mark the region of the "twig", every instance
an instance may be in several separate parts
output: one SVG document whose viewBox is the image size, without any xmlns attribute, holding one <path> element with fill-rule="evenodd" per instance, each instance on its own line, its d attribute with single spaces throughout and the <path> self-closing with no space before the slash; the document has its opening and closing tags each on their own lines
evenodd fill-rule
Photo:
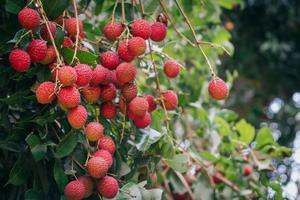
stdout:
<svg viewBox="0 0 300 200">
<path fill-rule="evenodd" d="M 111 19 L 112 17 L 112 22 L 114 22 L 115 18 L 115 12 L 117 7 L 118 1 L 119 0 L 115 0 L 115 2 L 112 14 Z"/>
<path fill-rule="evenodd" d="M 125 4 L 124 0 L 122 0 L 122 24 L 125 24 L 126 20 L 125 13 Z"/>
<path fill-rule="evenodd" d="M 26 35 L 30 34 L 31 32 L 31 30 L 28 30 L 27 32 L 22 35 L 16 43 L 15 42 L 14 48 L 16 48 Z"/>
<path fill-rule="evenodd" d="M 80 32 L 79 27 L 79 20 L 78 16 L 77 5 L 76 0 L 73 0 L 73 4 L 74 10 L 76 21 L 76 35 L 75 46 L 74 53 L 72 58 L 71 63 L 73 63 L 77 55 L 79 40 L 79 36 Z"/>
<path fill-rule="evenodd" d="M 182 174 L 174 170 L 175 173 L 180 180 L 182 182 L 188 193 L 191 198 L 191 200 L 195 200 L 195 198 L 188 184 Z M 200 197 L 196 197 L 199 199 L 197 200 L 201 200 Z"/>
</svg>

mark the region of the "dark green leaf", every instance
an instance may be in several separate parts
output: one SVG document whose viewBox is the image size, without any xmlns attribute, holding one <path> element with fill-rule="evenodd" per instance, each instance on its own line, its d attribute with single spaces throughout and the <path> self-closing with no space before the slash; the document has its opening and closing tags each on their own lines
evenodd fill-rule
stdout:
<svg viewBox="0 0 300 200">
<path fill-rule="evenodd" d="M 59 159 L 60 158 L 67 156 L 73 151 L 77 144 L 78 138 L 77 133 L 76 133 L 72 131 L 66 135 L 58 145 L 56 149 L 56 155 Z"/>
<path fill-rule="evenodd" d="M 31 190 L 27 190 L 25 194 L 25 200 L 38 200 L 43 199 L 43 195 L 41 191 L 37 191 L 33 189 L 29 189 Z"/>
<path fill-rule="evenodd" d="M 68 179 L 64 172 L 64 170 L 60 160 L 57 159 L 55 162 L 54 166 L 53 171 L 54 178 L 60 191 L 63 192 L 64 190 L 65 185 L 68 183 Z"/>
<path fill-rule="evenodd" d="M 22 185 L 27 179 L 29 175 L 29 168 L 27 164 L 27 159 L 25 156 L 21 155 L 15 163 L 13 167 L 10 172 L 9 177 L 8 183 L 15 185 Z"/>
<path fill-rule="evenodd" d="M 50 20 L 54 20 L 61 15 L 62 15 L 63 11 L 67 8 L 69 4 L 69 0 L 43 0 L 43 6 L 46 13 L 49 19 Z"/>
</svg>

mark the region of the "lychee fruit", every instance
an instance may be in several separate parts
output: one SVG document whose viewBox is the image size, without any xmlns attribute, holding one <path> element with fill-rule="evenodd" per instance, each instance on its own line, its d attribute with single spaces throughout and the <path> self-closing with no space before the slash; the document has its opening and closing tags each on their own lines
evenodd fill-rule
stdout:
<svg viewBox="0 0 300 200">
<path fill-rule="evenodd" d="M 12 68 L 18 72 L 25 72 L 30 67 L 31 61 L 29 54 L 27 52 L 20 49 L 13 49 L 9 55 L 9 61 Z"/>
<path fill-rule="evenodd" d="M 163 69 L 165 74 L 166 74 L 166 76 L 170 78 L 174 78 L 179 74 L 180 70 L 180 66 L 176 61 L 172 60 L 168 60 L 164 65 Z"/>
<path fill-rule="evenodd" d="M 135 20 L 134 20 L 131 27 L 131 31 L 134 37 L 135 36 L 142 37 L 144 39 L 148 39 L 151 35 L 151 26 L 146 20 L 142 19 L 137 19 Z"/>
<path fill-rule="evenodd" d="M 47 52 L 47 46 L 45 40 L 35 39 L 31 41 L 27 47 L 27 51 L 30 56 L 32 62 L 38 62 L 42 61 L 45 57 Z"/>
<path fill-rule="evenodd" d="M 99 181 L 97 185 L 98 192 L 104 197 L 107 198 L 113 198 L 117 195 L 119 188 L 118 182 L 115 178 L 108 176 L 106 176 L 99 180 Z"/>
<path fill-rule="evenodd" d="M 106 101 L 110 101 L 116 98 L 117 92 L 117 91 L 115 87 L 111 82 L 110 84 L 102 86 L 101 89 L 101 94 L 100 96 L 101 100 Z"/>
<path fill-rule="evenodd" d="M 72 108 L 72 109 L 68 111 L 67 116 L 68 122 L 70 123 L 71 127 L 75 129 L 79 129 L 82 128 L 87 120 L 88 115 L 86 110 L 84 106 L 80 105 L 76 106 L 78 107 Z"/>
<path fill-rule="evenodd" d="M 18 20 L 22 27 L 29 30 L 32 30 L 39 26 L 40 18 L 40 17 L 37 11 L 33 9 L 29 8 L 23 8 L 18 14 Z"/>
<path fill-rule="evenodd" d="M 228 87 L 226 83 L 221 79 L 214 79 L 210 81 L 208 85 L 208 89 L 210 96 L 217 100 L 221 100 L 225 99 L 228 95 Z"/>
<path fill-rule="evenodd" d="M 151 116 L 147 111 L 146 114 L 142 117 L 134 117 L 133 121 L 134 125 L 138 128 L 145 128 L 151 124 L 152 118 L 151 120 Z"/>
<path fill-rule="evenodd" d="M 85 133 L 86 137 L 89 141 L 94 142 L 98 140 L 104 136 L 103 133 L 104 129 L 103 125 L 98 122 L 91 122 L 86 126 L 85 131 Z"/>
<path fill-rule="evenodd" d="M 163 40 L 164 40 L 164 37 L 165 39 L 167 33 L 167 29 L 166 25 L 160 22 L 156 22 L 151 25 L 151 37 L 150 35 L 151 40 L 156 41 L 154 42 L 159 42 Z"/>
<path fill-rule="evenodd" d="M 123 97 L 129 102 L 130 101 L 137 96 L 138 90 L 137 91 L 137 86 L 133 83 L 129 83 L 125 84 L 122 88 L 121 92 Z"/>
<path fill-rule="evenodd" d="M 119 89 L 125 84 L 123 83 L 122 83 L 117 79 L 116 74 L 116 70 L 112 70 L 114 71 L 111 71 L 111 81 L 115 86 L 115 87 Z"/>
<path fill-rule="evenodd" d="M 92 156 L 97 157 L 102 157 L 107 163 L 109 167 L 111 167 L 113 163 L 113 161 L 112 154 L 108 151 L 103 149 L 99 149 L 101 150 L 98 150 L 92 154 Z"/>
<path fill-rule="evenodd" d="M 76 88 L 72 86 L 68 86 L 60 89 L 57 96 L 58 98 L 58 102 L 63 106 L 67 108 L 73 108 L 80 104 L 80 94 L 77 88 Z"/>
<path fill-rule="evenodd" d="M 58 16 L 54 21 L 53 19 L 53 21 L 58 24 L 62 26 L 63 24 L 63 15 Z"/>
<path fill-rule="evenodd" d="M 77 78 L 76 85 L 79 86 L 84 86 L 88 84 L 89 84 L 90 80 L 92 79 L 93 73 L 93 72 L 90 66 L 85 64 L 78 64 L 74 67 L 75 69 L 77 74 Z"/>
<path fill-rule="evenodd" d="M 251 166 L 245 166 L 243 169 L 243 175 L 245 176 L 249 176 L 251 173 L 252 175 L 253 169 Z"/>
<path fill-rule="evenodd" d="M 108 84 L 111 80 L 111 71 L 108 69 L 100 65 L 97 65 L 93 71 L 92 74 L 92 78 L 90 82 L 91 85 L 94 86 L 98 86 L 100 84 L 104 84 L 102 85 Z"/>
<path fill-rule="evenodd" d="M 47 41 L 50 41 L 51 39 L 50 35 L 47 28 L 46 24 L 43 24 L 40 29 L 40 34 L 42 38 L 43 39 Z M 57 32 L 55 23 L 51 22 L 47 24 L 49 25 L 48 26 L 50 30 L 52 37 L 55 38 L 56 36 L 56 32 Z"/>
<path fill-rule="evenodd" d="M 86 189 L 83 183 L 82 184 L 79 180 L 75 180 L 70 182 L 65 186 L 64 190 L 64 194 L 67 198 L 69 200 L 78 200 L 83 199 L 85 195 Z"/>
<path fill-rule="evenodd" d="M 78 181 L 82 183 L 84 185 L 85 189 L 85 194 L 84 196 L 85 198 L 90 196 L 93 192 L 93 186 L 94 188 L 93 181 L 91 178 L 92 177 L 86 176 L 80 176 L 79 178 L 78 176 Z"/>
<path fill-rule="evenodd" d="M 133 114 L 137 116 L 142 117 L 145 115 L 148 110 L 149 106 L 147 100 L 143 97 L 135 97 L 129 104 L 129 111 Z"/>
<path fill-rule="evenodd" d="M 83 87 L 81 91 L 86 102 L 89 103 L 93 103 L 97 101 L 100 97 L 101 91 L 100 87 L 88 86 L 84 86 L 86 87 Z"/>
<path fill-rule="evenodd" d="M 164 105 L 167 111 L 168 110 L 175 110 L 177 108 L 178 104 L 178 99 L 177 94 L 173 91 L 169 90 L 162 93 L 162 94 Z"/>
<path fill-rule="evenodd" d="M 66 66 L 63 66 L 59 69 L 58 74 L 58 78 L 60 82 L 63 86 L 72 86 L 77 80 L 77 75 L 76 71 L 73 67 L 65 65 Z"/>
<path fill-rule="evenodd" d="M 74 43 L 73 42 L 70 38 L 65 36 L 63 40 L 62 46 L 68 48 L 73 48 L 74 47 Z"/>
<path fill-rule="evenodd" d="M 219 172 L 215 172 L 212 176 L 212 179 L 213 181 L 216 185 L 222 183 L 222 180 L 223 174 Z"/>
<path fill-rule="evenodd" d="M 49 81 L 46 81 L 39 85 L 39 86 L 36 91 L 36 97 L 38 102 L 42 104 L 47 104 L 52 102 L 55 98 L 56 97 L 55 92 L 55 85 L 54 83 Z"/>
<path fill-rule="evenodd" d="M 116 68 L 119 64 L 119 57 L 115 52 L 111 51 L 107 51 L 103 53 L 102 53 L 100 57 L 100 61 L 102 65 L 103 66 L 111 70 L 117 69 Z"/>
<path fill-rule="evenodd" d="M 144 97 L 147 101 L 149 106 L 148 108 L 148 112 L 150 112 L 150 113 L 154 111 L 156 109 L 157 105 L 155 99 L 152 95 L 147 95 Z"/>
<path fill-rule="evenodd" d="M 146 43 L 144 39 L 140 37 L 135 37 L 131 38 L 128 42 L 128 49 L 130 54 L 134 56 L 139 56 L 145 53 L 146 49 Z"/>
<path fill-rule="evenodd" d="M 48 45 L 47 48 L 46 52 L 46 56 L 44 58 L 41 62 L 43 64 L 49 64 L 55 61 L 55 60 L 57 56 L 55 50 L 55 49 L 52 45 Z"/>
<path fill-rule="evenodd" d="M 116 148 L 114 140 L 113 141 L 112 137 L 108 136 L 106 136 L 102 138 L 98 141 L 98 149 L 103 149 L 108 151 L 113 155 L 115 151 Z"/>
<path fill-rule="evenodd" d="M 93 157 L 89 159 L 87 163 L 87 170 L 90 176 L 92 176 L 94 178 L 100 178 L 105 176 L 109 168 L 109 167 L 106 161 L 101 157 Z"/>
<path fill-rule="evenodd" d="M 136 68 L 133 64 L 124 62 L 119 65 L 116 70 L 116 76 L 118 80 L 122 83 L 127 83 L 133 81 L 135 79 L 137 72 Z"/>
<path fill-rule="evenodd" d="M 114 41 L 115 40 L 121 35 L 123 31 L 123 27 L 121 23 L 119 22 L 109 22 L 111 23 L 107 23 L 104 27 L 104 30 L 103 30 L 105 37 L 109 39 L 110 40 Z"/>
<path fill-rule="evenodd" d="M 114 104 L 111 102 L 105 102 L 101 104 L 100 108 L 100 112 L 101 116 L 107 119 L 111 119 L 115 118 L 116 114 L 116 108 L 115 104 Z"/>
<path fill-rule="evenodd" d="M 135 57 L 131 54 L 130 53 L 128 47 L 128 41 L 124 40 L 120 42 L 117 50 L 119 56 L 123 61 L 128 62 L 132 62 L 130 61 L 134 60 Z"/>
<path fill-rule="evenodd" d="M 65 27 L 67 31 L 69 34 L 70 35 L 75 37 L 77 34 L 77 24 L 78 22 L 79 33 L 83 31 L 83 25 L 82 21 L 78 19 L 78 20 L 77 22 L 76 18 L 69 18 L 65 20 Z"/>
</svg>

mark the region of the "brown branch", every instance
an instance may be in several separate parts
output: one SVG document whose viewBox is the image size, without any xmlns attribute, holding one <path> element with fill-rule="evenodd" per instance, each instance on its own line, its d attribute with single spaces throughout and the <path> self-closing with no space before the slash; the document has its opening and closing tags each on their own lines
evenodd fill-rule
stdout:
<svg viewBox="0 0 300 200">
<path fill-rule="evenodd" d="M 75 46 L 74 53 L 72 58 L 71 63 L 73 63 L 77 55 L 78 48 L 79 42 L 79 37 L 80 33 L 79 26 L 79 21 L 77 8 L 77 4 L 76 0 L 73 0 L 74 14 L 75 14 L 76 22 L 76 35 Z"/>
</svg>

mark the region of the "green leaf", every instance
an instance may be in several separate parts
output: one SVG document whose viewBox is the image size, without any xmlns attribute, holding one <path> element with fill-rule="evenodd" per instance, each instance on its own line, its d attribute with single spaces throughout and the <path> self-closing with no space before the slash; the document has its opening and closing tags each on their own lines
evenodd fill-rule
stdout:
<svg viewBox="0 0 300 200">
<path fill-rule="evenodd" d="M 40 138 L 32 133 L 33 134 L 28 135 L 25 140 L 30 147 L 31 151 L 32 154 L 35 160 L 38 161 L 42 159 L 43 159 L 46 154 L 47 150 L 47 146 L 42 144 L 41 143 Z"/>
<path fill-rule="evenodd" d="M 68 183 L 68 179 L 64 172 L 64 170 L 60 160 L 56 159 L 55 162 L 54 166 L 53 171 L 54 178 L 60 191 L 63 192 L 64 190 L 65 185 Z"/>
<path fill-rule="evenodd" d="M 120 191 L 126 191 L 123 193 L 124 192 L 120 192 L 116 198 L 116 200 L 122 200 L 129 199 L 132 197 L 127 194 L 130 194 L 136 197 L 133 199 L 138 200 L 143 200 L 142 195 L 142 194 L 138 185 L 134 183 L 130 182 L 126 184 L 121 188 L 122 190 Z"/>
<path fill-rule="evenodd" d="M 230 126 L 223 118 L 216 116 L 215 119 L 215 124 L 219 126 L 218 129 L 218 131 L 219 135 L 224 136 L 229 136 L 229 135 L 233 137 L 234 138 L 236 138 L 237 137 L 235 133 L 231 130 Z"/>
<path fill-rule="evenodd" d="M 60 47 L 63 42 L 64 38 L 64 32 L 61 27 L 57 27 L 57 30 L 55 38 L 55 43 L 57 47 Z"/>
<path fill-rule="evenodd" d="M 43 7 L 49 19 L 50 20 L 54 20 L 61 15 L 68 6 L 69 4 L 69 0 L 43 0 Z"/>
<path fill-rule="evenodd" d="M 240 1 L 242 0 L 218 0 L 219 5 L 227 9 L 231 9 L 236 5 L 242 2 Z"/>
<path fill-rule="evenodd" d="M 79 59 L 80 63 L 85 64 L 93 65 L 97 63 L 97 60 L 98 56 L 89 52 L 85 51 L 78 50 L 76 56 Z M 75 52 L 73 49 L 67 48 L 62 48 L 61 52 L 63 56 L 65 61 L 69 64 L 71 64 L 73 56 Z"/>
<path fill-rule="evenodd" d="M 136 139 L 134 143 L 137 149 L 140 151 L 144 152 L 149 149 L 151 145 L 155 143 L 161 138 L 163 134 L 153 129 L 149 128 L 145 129 L 139 129 L 137 134 Z"/>
<path fill-rule="evenodd" d="M 165 159 L 165 160 L 169 165 L 170 167 L 176 171 L 180 172 L 181 173 L 186 172 L 188 168 L 189 162 L 190 162 L 189 157 L 185 154 L 178 154 L 174 156 L 172 157 L 174 158 L 169 159 Z"/>
<path fill-rule="evenodd" d="M 255 135 L 255 129 L 252 125 L 248 123 L 243 119 L 238 122 L 237 122 L 235 126 L 238 131 L 240 134 L 238 139 L 243 142 L 247 144 L 247 145 L 250 144 L 250 143 L 253 139 Z"/>
<path fill-rule="evenodd" d="M 214 162 L 218 160 L 219 159 L 214 156 L 214 155 L 207 151 L 202 151 L 201 153 L 200 151 L 200 156 L 206 160 Z"/>
<path fill-rule="evenodd" d="M 6 1 L 5 8 L 6 11 L 10 13 L 17 14 L 18 14 L 20 10 L 24 7 L 24 1 L 22 0 L 16 0 L 12 1 L 12 0 L 10 1 Z"/>
<path fill-rule="evenodd" d="M 256 144 L 255 149 L 259 149 L 258 150 L 262 148 L 266 145 L 267 145 L 271 144 L 269 145 L 275 144 L 275 142 L 270 129 L 268 128 L 261 128 L 258 132 L 256 138 Z"/>
<path fill-rule="evenodd" d="M 28 166 L 27 159 L 25 156 L 21 155 L 15 163 L 13 167 L 10 172 L 9 177 L 8 183 L 15 185 L 22 185 L 27 179 L 30 174 L 29 171 L 30 168 Z"/>
<path fill-rule="evenodd" d="M 25 194 L 25 200 L 38 200 L 43 199 L 43 195 L 41 191 L 37 191 L 33 189 L 29 189 L 31 190 L 27 190 Z"/>
<path fill-rule="evenodd" d="M 77 144 L 78 138 L 77 133 L 76 133 L 72 131 L 66 135 L 58 145 L 56 149 L 56 157 L 61 158 L 67 156 L 73 151 Z"/>
</svg>

